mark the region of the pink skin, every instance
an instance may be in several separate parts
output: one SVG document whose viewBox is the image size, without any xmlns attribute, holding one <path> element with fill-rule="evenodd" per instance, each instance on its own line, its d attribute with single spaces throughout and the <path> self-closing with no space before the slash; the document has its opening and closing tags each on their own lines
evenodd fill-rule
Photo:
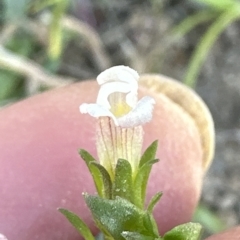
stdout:
<svg viewBox="0 0 240 240">
<path fill-rule="evenodd" d="M 96 230 L 81 195 L 82 192 L 95 193 L 93 182 L 85 165 L 78 155 L 77 149 L 84 148 L 96 157 L 96 152 L 94 144 L 96 119 L 89 116 L 80 114 L 78 109 L 80 104 L 84 102 L 89 103 L 95 101 L 98 89 L 96 82 L 87 81 L 44 93 L 25 100 L 5 109 L 0 112 L 0 134 L 1 138 L 0 151 L 0 232 L 7 236 L 8 240 L 26 240 L 45 239 L 52 240 L 81 239 L 76 231 L 57 210 L 58 207 L 64 207 L 80 215 L 96 234 Z M 160 232 L 163 233 L 176 225 L 190 220 L 200 194 L 203 174 L 202 165 L 202 152 L 199 134 L 193 121 L 184 111 L 161 94 L 148 93 L 146 89 L 140 89 L 143 94 L 154 96 L 157 103 L 155 107 L 153 120 L 145 126 L 144 149 L 155 139 L 159 139 L 159 147 L 157 155 L 161 160 L 158 164 L 154 165 L 148 190 L 148 199 L 158 191 L 163 191 L 164 195 L 155 210 L 155 216 L 159 225 Z"/>
</svg>

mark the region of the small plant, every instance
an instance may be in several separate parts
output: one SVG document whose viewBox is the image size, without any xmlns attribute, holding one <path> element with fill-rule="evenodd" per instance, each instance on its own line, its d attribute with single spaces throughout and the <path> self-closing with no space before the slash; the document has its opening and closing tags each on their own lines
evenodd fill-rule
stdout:
<svg viewBox="0 0 240 240">
<path fill-rule="evenodd" d="M 80 106 L 80 112 L 89 114 L 97 119 L 96 144 L 99 161 L 97 161 L 86 151 L 82 149 L 78 152 L 85 162 L 93 178 L 98 195 L 94 196 L 87 193 L 82 193 L 85 201 L 91 212 L 96 225 L 103 236 L 105 240 L 172 240 L 198 240 L 201 232 L 201 225 L 197 223 L 187 223 L 174 228 L 163 236 L 159 235 L 157 224 L 153 216 L 153 211 L 155 206 L 161 198 L 162 194 L 161 192 L 156 193 L 145 208 L 145 200 L 147 184 L 152 165 L 158 162 L 156 158 L 157 144 L 155 140 L 142 155 L 141 153 L 143 138 L 143 129 L 142 125 L 151 120 L 153 107 L 155 101 L 152 97 L 145 96 L 141 100 L 137 101 L 138 81 L 139 76 L 136 71 L 128 67 L 122 66 L 115 66 L 101 73 L 97 78 L 98 83 L 100 87 L 96 103 L 88 104 L 84 103 Z M 75 214 L 65 209 L 58 209 L 71 223 L 86 240 L 94 240 L 95 238 L 86 224 Z"/>
</svg>

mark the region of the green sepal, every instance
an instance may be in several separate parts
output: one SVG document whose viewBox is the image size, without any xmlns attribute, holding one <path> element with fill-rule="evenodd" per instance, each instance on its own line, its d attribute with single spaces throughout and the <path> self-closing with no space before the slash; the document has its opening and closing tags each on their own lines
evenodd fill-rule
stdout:
<svg viewBox="0 0 240 240">
<path fill-rule="evenodd" d="M 92 162 L 96 162 L 96 161 L 92 155 L 85 150 L 80 148 L 79 153 L 81 157 L 85 162 L 91 174 L 94 181 L 95 186 L 97 191 L 99 195 L 103 197 L 102 191 L 104 187 L 103 180 L 101 178 L 101 173 L 100 175 L 99 170 L 94 167 L 91 167 L 93 166 L 89 164 Z"/>
<path fill-rule="evenodd" d="M 195 223 L 189 222 L 190 223 L 183 224 L 176 227 L 171 230 L 164 235 L 163 240 L 184 240 L 188 239 L 195 240 L 199 240 L 201 235 L 202 227 L 199 223 Z"/>
<path fill-rule="evenodd" d="M 126 231 L 122 232 L 122 237 L 123 235 L 124 239 L 129 240 L 155 240 L 156 238 L 149 236 L 143 235 L 137 232 L 131 232 Z"/>
<path fill-rule="evenodd" d="M 89 166 L 96 174 L 98 170 L 98 175 L 95 174 L 97 178 L 97 180 L 101 180 L 103 184 L 102 185 L 101 192 L 100 196 L 108 199 L 112 199 L 112 184 L 110 176 L 106 169 L 100 164 L 96 162 L 91 162 L 90 161 Z"/>
<path fill-rule="evenodd" d="M 115 170 L 115 177 L 113 186 L 113 194 L 114 196 L 118 196 L 126 199 L 130 201 L 131 203 L 133 195 L 132 191 L 133 187 L 132 176 L 132 170 L 131 165 L 128 160 L 122 159 L 118 159 Z"/>
<path fill-rule="evenodd" d="M 148 212 L 145 212 L 144 216 L 143 217 L 143 224 L 149 236 L 155 237 L 155 238 L 159 236 L 159 234 L 157 224 L 153 217 L 153 215 Z"/>
<path fill-rule="evenodd" d="M 144 228 L 143 223 L 143 218 L 144 212 L 142 211 L 126 199 L 121 198 L 117 196 L 115 200 L 104 199 L 100 197 L 96 196 L 91 196 L 85 193 L 84 197 L 87 204 L 99 229 L 105 234 L 111 235 L 114 240 L 122 240 L 124 239 L 121 234 L 125 231 L 135 232 L 139 232 L 141 233 Z"/>
<path fill-rule="evenodd" d="M 161 198 L 163 194 L 161 193 L 163 192 L 159 192 L 155 194 L 151 199 L 148 205 L 147 210 L 148 212 L 152 213 L 154 208 Z"/>
<path fill-rule="evenodd" d="M 57 209 L 63 214 L 76 229 L 83 237 L 84 239 L 91 240 L 95 240 L 95 239 L 87 225 L 84 222 L 84 221 L 75 214 L 74 213 L 62 208 Z"/>
<path fill-rule="evenodd" d="M 134 181 L 133 189 L 134 193 L 134 202 L 136 205 L 137 206 L 142 209 L 144 208 L 145 197 L 146 193 L 146 189 L 149 176 L 151 169 L 153 164 L 159 161 L 158 159 L 153 159 L 155 160 L 150 160 L 145 163 L 138 171 Z"/>
<path fill-rule="evenodd" d="M 158 144 L 158 140 L 155 140 L 145 151 L 142 156 L 139 163 L 139 168 L 140 168 L 146 163 L 150 160 L 156 159 L 155 158 Z"/>
<path fill-rule="evenodd" d="M 108 173 L 104 167 L 98 163 L 97 162 L 92 155 L 85 150 L 80 148 L 79 153 L 81 157 L 85 162 L 93 178 L 96 189 L 99 195 L 99 196 L 104 197 L 110 198 L 112 195 L 111 191 L 112 186 L 109 174 Z"/>
</svg>

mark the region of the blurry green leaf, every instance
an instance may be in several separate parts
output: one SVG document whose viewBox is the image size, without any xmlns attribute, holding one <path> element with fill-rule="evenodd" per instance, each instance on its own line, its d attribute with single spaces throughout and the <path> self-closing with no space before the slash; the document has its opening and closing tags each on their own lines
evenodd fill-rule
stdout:
<svg viewBox="0 0 240 240">
<path fill-rule="evenodd" d="M 155 140 L 145 151 L 142 156 L 139 163 L 139 168 L 141 168 L 144 164 L 150 160 L 156 159 L 155 158 L 155 157 L 157 149 L 158 144 L 158 140 Z"/>
<path fill-rule="evenodd" d="M 148 212 L 152 213 L 155 206 L 159 201 L 162 196 L 162 192 L 159 192 L 155 194 L 150 201 L 148 206 L 147 209 Z"/>
<path fill-rule="evenodd" d="M 101 190 L 101 194 L 99 194 L 99 195 L 108 199 L 111 199 L 112 197 L 112 184 L 109 173 L 107 171 L 103 166 L 96 162 L 90 162 L 89 167 L 94 174 L 94 179 L 96 179 L 98 181 L 102 181 L 103 183 L 102 189 Z"/>
<path fill-rule="evenodd" d="M 146 236 L 136 232 L 132 232 L 124 231 L 122 234 L 123 237 L 127 240 L 156 240 L 156 238 L 148 236 Z"/>
<path fill-rule="evenodd" d="M 183 224 L 176 227 L 171 230 L 164 235 L 163 240 L 188 240 L 186 239 L 193 240 L 199 240 L 201 235 L 202 227 L 201 225 L 197 223 L 193 223 L 189 222 L 190 223 Z"/>
<path fill-rule="evenodd" d="M 199 73 L 201 67 L 204 61 L 212 46 L 219 36 L 224 29 L 230 24 L 236 20 L 240 18 L 240 12 L 236 9 L 237 10 L 233 9 L 230 10 L 225 12 L 221 14 L 219 18 L 211 25 L 200 41 L 192 56 L 191 57 L 187 72 L 184 81 L 185 84 L 193 88 L 194 88 L 196 83 L 196 79 Z"/>
<path fill-rule="evenodd" d="M 24 80 L 20 75 L 4 69 L 0 69 L 0 105 L 3 106 L 6 104 L 10 103 L 8 102 L 13 102 L 25 96 L 25 87 Z"/>
<path fill-rule="evenodd" d="M 49 46 L 48 50 L 49 58 L 54 60 L 59 58 L 61 54 L 63 46 L 62 47 L 63 39 L 63 31 L 61 21 L 63 16 L 64 16 L 66 9 L 67 11 L 68 1 L 66 0 L 62 0 L 53 6 L 52 17 L 52 19 L 50 25 L 50 29 Z"/>
<path fill-rule="evenodd" d="M 26 12 L 27 4 L 31 1 L 29 0 L 4 0 L 5 10 L 5 20 L 8 21 L 15 22 L 24 19 L 26 16 Z"/>
<path fill-rule="evenodd" d="M 216 17 L 217 17 L 218 13 L 213 11 L 205 10 L 203 11 L 199 12 L 186 18 L 176 26 L 173 28 L 172 33 L 172 34 L 178 36 L 176 37 L 180 37 L 183 36 L 189 32 L 198 25 L 202 23 L 206 22 Z"/>
<path fill-rule="evenodd" d="M 122 240 L 124 239 L 121 234 L 125 231 L 136 232 L 140 232 L 144 229 L 142 219 L 144 212 L 139 209 L 134 205 L 128 201 L 119 197 L 114 200 L 104 199 L 97 196 L 91 196 L 85 193 L 85 199 L 87 204 L 90 209 L 93 216 L 98 226 L 102 232 L 106 232 L 112 236 L 114 240 Z"/>
<path fill-rule="evenodd" d="M 123 159 L 119 159 L 117 162 L 117 164 L 115 170 L 114 188 L 113 192 L 115 197 L 116 196 L 119 196 L 128 200 L 131 201 L 132 197 L 133 197 L 132 188 L 132 169 L 130 164 L 129 161 Z"/>
<path fill-rule="evenodd" d="M 146 193 L 146 189 L 150 172 L 153 164 L 158 162 L 159 160 L 157 159 L 153 159 L 155 160 L 150 160 L 143 165 L 138 171 L 134 181 L 133 192 L 134 190 L 134 202 L 136 205 L 137 206 L 142 209 L 144 208 L 145 197 Z"/>
<path fill-rule="evenodd" d="M 3 100 L 10 97 L 10 96 L 16 89 L 19 83 L 19 81 L 17 79 L 18 75 L 16 74 L 14 74 L 8 71 L 2 70 L 0 70 L 0 100 Z"/>
<path fill-rule="evenodd" d="M 24 56 L 28 56 L 33 52 L 35 51 L 35 43 L 31 36 L 23 31 L 17 31 L 14 35 L 6 44 L 6 48 L 20 55 Z"/>
<path fill-rule="evenodd" d="M 69 221 L 77 230 L 84 238 L 84 239 L 91 240 L 95 240 L 95 239 L 87 225 L 85 224 L 81 218 L 80 218 L 75 214 L 65 209 L 59 208 L 61 209 L 58 209 Z"/>
<path fill-rule="evenodd" d="M 232 6 L 237 4 L 238 2 L 239 1 L 231 0 L 195 0 L 195 1 L 208 5 L 213 8 L 217 10 L 221 10 L 225 11 L 232 7 Z"/>
<path fill-rule="evenodd" d="M 226 227 L 220 219 L 212 212 L 206 207 L 202 205 L 199 205 L 196 210 L 194 216 L 194 221 L 199 222 L 203 225 L 204 228 L 208 230 L 211 234 L 217 233 L 224 230 Z"/>
</svg>

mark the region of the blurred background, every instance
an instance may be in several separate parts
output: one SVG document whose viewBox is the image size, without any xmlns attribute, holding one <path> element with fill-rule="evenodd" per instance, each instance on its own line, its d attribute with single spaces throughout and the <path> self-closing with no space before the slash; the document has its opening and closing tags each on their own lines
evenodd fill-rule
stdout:
<svg viewBox="0 0 240 240">
<path fill-rule="evenodd" d="M 0 0 L 0 109 L 22 99 L 46 90 L 66 85 L 76 81 L 92 78 L 110 66 L 122 64 L 130 66 L 140 73 L 160 73 L 176 79 L 195 89 L 208 105 L 215 121 L 216 131 L 216 153 L 214 162 L 205 178 L 201 202 L 196 212 L 194 219 L 203 223 L 205 227 L 205 235 L 220 231 L 226 228 L 240 224 L 240 73 L 240 0 L 137 0 Z"/>
</svg>

